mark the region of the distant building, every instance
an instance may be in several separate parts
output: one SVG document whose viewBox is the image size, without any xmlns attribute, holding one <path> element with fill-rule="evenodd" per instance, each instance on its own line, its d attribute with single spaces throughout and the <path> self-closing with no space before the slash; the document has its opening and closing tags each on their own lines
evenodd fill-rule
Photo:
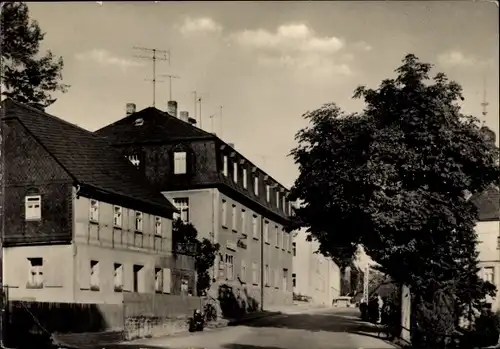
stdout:
<svg viewBox="0 0 500 349">
<path fill-rule="evenodd" d="M 479 242 L 477 247 L 479 252 L 480 277 L 494 284 L 497 288 L 497 296 L 492 299 L 488 297 L 487 301 L 492 304 L 492 309 L 496 311 L 500 309 L 500 240 L 500 192 L 498 187 L 494 186 L 490 186 L 484 192 L 473 195 L 470 199 L 478 208 L 479 219 L 476 226 L 476 230 Z"/>
<path fill-rule="evenodd" d="M 172 201 L 180 211 L 180 217 L 194 225 L 201 237 L 208 238 L 222 245 L 211 276 L 216 280 L 211 291 L 215 295 L 220 286 L 227 286 L 219 289 L 230 290 L 250 308 L 260 305 L 267 306 L 292 303 L 292 240 L 283 227 L 287 224 L 291 210 L 291 205 L 287 198 L 288 190 L 247 159 L 230 144 L 223 141 L 214 134 L 196 128 L 186 112 L 180 112 L 178 118 L 158 109 L 150 107 L 131 114 L 97 131 L 97 135 L 104 137 L 125 156 L 129 157 L 155 188 Z"/>
<path fill-rule="evenodd" d="M 318 250 L 319 244 L 316 240 L 310 242 L 306 240 L 306 234 L 304 230 L 296 231 L 293 241 L 293 289 L 296 297 L 305 296 L 311 300 L 309 301 L 316 304 L 331 305 L 333 299 L 340 296 L 341 280 L 341 273 L 339 267 L 330 259 L 318 253 L 314 253 Z"/>
<path fill-rule="evenodd" d="M 123 156 L 94 134 L 53 116 L 8 99 L 1 103 L 3 170 L 0 174 L 5 183 L 4 201 L 3 262 L 3 283 L 9 287 L 9 298 L 47 302 L 92 303 L 122 304 L 122 292 L 154 293 L 178 293 L 181 286 L 171 282 L 171 270 L 175 264 L 172 258 L 172 216 L 177 210 L 169 201 L 147 184 L 142 175 Z"/>
</svg>

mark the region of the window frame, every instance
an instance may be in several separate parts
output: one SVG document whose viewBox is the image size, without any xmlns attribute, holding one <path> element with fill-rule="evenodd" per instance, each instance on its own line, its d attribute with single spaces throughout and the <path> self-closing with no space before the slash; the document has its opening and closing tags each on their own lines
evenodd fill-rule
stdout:
<svg viewBox="0 0 500 349">
<path fill-rule="evenodd" d="M 116 228 L 122 228 L 123 220 L 123 210 L 122 206 L 117 205 L 113 205 L 113 227 Z M 117 218 L 119 218 L 119 221 L 117 221 Z M 118 208 L 118 212 L 117 210 Z"/>
<path fill-rule="evenodd" d="M 26 195 L 25 198 L 25 220 L 28 221 L 38 221 L 42 219 L 42 199 L 41 195 L 37 194 L 38 195 Z M 30 206 L 29 208 L 30 204 L 34 206 L 31 209 Z M 31 210 L 32 214 L 28 215 L 28 214 Z M 38 204 L 38 208 L 34 207 Z"/>
<path fill-rule="evenodd" d="M 174 151 L 173 154 L 173 171 L 174 175 L 183 175 L 187 174 L 188 170 L 187 158 L 188 156 L 187 151 L 183 150 L 179 150 L 181 151 Z"/>
<path fill-rule="evenodd" d="M 99 201 L 94 199 L 90 199 L 89 204 L 89 221 L 93 223 L 98 223 L 99 221 L 100 209 L 100 205 Z M 95 214 L 95 215 L 93 214 L 94 212 Z"/>
</svg>

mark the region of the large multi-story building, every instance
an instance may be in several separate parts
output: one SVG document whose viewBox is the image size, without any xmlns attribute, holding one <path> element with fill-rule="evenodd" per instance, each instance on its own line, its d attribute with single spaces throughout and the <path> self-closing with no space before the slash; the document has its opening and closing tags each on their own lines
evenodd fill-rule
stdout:
<svg viewBox="0 0 500 349">
<path fill-rule="evenodd" d="M 319 244 L 316 240 L 307 241 L 307 234 L 303 228 L 294 234 L 293 243 L 293 290 L 296 296 L 304 296 L 308 298 L 311 303 L 326 305 L 331 305 L 333 299 L 340 296 L 341 280 L 341 272 L 339 267 L 330 259 L 316 252 L 319 248 Z"/>
<path fill-rule="evenodd" d="M 98 135 L 104 137 L 134 163 L 156 189 L 172 201 L 180 211 L 181 218 L 193 224 L 201 237 L 209 238 L 221 246 L 212 274 L 216 285 L 226 285 L 232 288 L 237 298 L 246 295 L 264 307 L 292 303 L 292 239 L 283 227 L 287 224 L 291 210 L 291 204 L 287 199 L 287 189 L 247 159 L 230 144 L 226 143 L 215 135 L 197 128 L 184 111 L 178 119 L 176 109 L 170 114 L 152 107 L 135 112 L 135 106 L 129 106 L 128 116 L 97 131 Z"/>
<path fill-rule="evenodd" d="M 164 196 L 149 186 L 143 175 L 104 140 L 92 133 L 41 111 L 10 100 L 1 103 L 2 157 L 2 170 L 0 174 L 4 185 L 2 214 L 3 222 L 3 284 L 9 288 L 9 298 L 50 302 L 89 303 L 122 303 L 122 292 L 157 293 L 177 293 L 180 286 L 172 284 L 172 216 L 177 210 Z"/>
<path fill-rule="evenodd" d="M 477 247 L 479 254 L 480 277 L 494 284 L 497 288 L 497 292 L 496 297 L 492 298 L 488 297 L 487 301 L 491 304 L 493 311 L 500 310 L 500 229 L 500 192 L 498 187 L 494 186 L 490 186 L 484 192 L 473 195 L 470 199 L 478 207 L 478 221 L 476 225 L 476 232 L 478 236 L 478 245 Z"/>
</svg>

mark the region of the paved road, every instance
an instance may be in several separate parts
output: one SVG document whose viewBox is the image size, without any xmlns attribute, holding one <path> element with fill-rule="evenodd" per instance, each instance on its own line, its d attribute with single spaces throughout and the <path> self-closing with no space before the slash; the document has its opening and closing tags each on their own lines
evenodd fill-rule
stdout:
<svg viewBox="0 0 500 349">
<path fill-rule="evenodd" d="M 138 341 L 132 344 L 105 349 L 154 349 L 158 348 L 173 349 L 202 349 L 320 349 L 387 349 L 395 347 L 376 337 L 378 333 L 357 319 L 357 309 L 341 309 L 339 310 L 317 310 L 294 314 L 285 314 L 259 319 L 243 325 L 204 331 L 199 333 Z"/>
</svg>

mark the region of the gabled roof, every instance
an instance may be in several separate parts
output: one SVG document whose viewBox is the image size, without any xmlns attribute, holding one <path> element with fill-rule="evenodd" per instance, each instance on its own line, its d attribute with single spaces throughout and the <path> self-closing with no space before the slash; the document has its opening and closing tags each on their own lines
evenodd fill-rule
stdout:
<svg viewBox="0 0 500 349">
<path fill-rule="evenodd" d="M 500 191 L 498 187 L 491 185 L 484 192 L 476 193 L 469 198 L 475 204 L 478 210 L 479 221 L 487 221 L 500 220 Z"/>
<path fill-rule="evenodd" d="M 2 119 L 18 119 L 21 123 L 67 172 L 77 184 L 93 188 L 108 194 L 126 198 L 130 202 L 145 205 L 161 211 L 171 213 L 178 210 L 160 193 L 154 190 L 143 175 L 120 153 L 108 144 L 106 140 L 84 129 L 49 114 L 7 98 L 2 104 Z"/>
<path fill-rule="evenodd" d="M 96 131 L 95 134 L 107 138 L 110 142 L 117 143 L 133 143 L 163 141 L 175 139 L 198 138 L 216 138 L 213 134 L 204 131 L 167 113 L 152 107 L 148 107 L 119 120 Z M 136 119 L 143 119 L 142 126 L 133 126 Z"/>
</svg>

